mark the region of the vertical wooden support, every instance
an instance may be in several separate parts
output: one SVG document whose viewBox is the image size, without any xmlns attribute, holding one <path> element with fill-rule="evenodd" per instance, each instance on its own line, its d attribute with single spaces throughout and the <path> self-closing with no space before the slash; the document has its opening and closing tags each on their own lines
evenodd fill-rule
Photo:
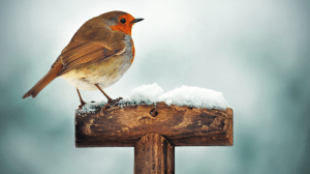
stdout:
<svg viewBox="0 0 310 174">
<path fill-rule="evenodd" d="M 162 102 L 156 104 L 156 109 L 157 113 L 154 112 L 154 105 L 135 105 L 123 107 L 117 106 L 112 107 L 100 112 L 100 109 L 93 113 L 76 113 L 75 127 L 76 147 L 135 147 L 135 155 L 134 174 L 175 174 L 174 162 L 175 152 L 174 150 L 175 146 L 229 146 L 233 145 L 233 110 L 229 108 L 223 110 L 200 108 L 196 108 L 185 106 L 169 106 Z"/>
<path fill-rule="evenodd" d="M 162 136 L 158 134 L 152 133 L 151 133 L 144 136 L 138 141 L 137 142 L 135 146 L 135 158 L 134 173 L 137 174 L 174 174 L 174 155 L 175 157 L 174 146 L 167 139 Z"/>
</svg>

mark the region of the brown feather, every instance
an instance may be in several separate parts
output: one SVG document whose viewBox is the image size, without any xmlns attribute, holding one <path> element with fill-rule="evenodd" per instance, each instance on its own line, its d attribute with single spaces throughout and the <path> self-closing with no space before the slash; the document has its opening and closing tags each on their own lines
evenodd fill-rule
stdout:
<svg viewBox="0 0 310 174">
<path fill-rule="evenodd" d="M 47 85 L 53 80 L 57 77 L 60 72 L 62 68 L 62 65 L 60 61 L 57 62 L 56 61 L 54 65 L 46 75 L 32 88 L 23 96 L 23 99 L 28 98 L 26 97 L 32 96 L 34 99 L 38 93 Z"/>
<path fill-rule="evenodd" d="M 64 52 L 60 55 L 60 59 L 63 65 L 63 69 L 59 75 L 62 75 L 67 72 L 78 67 L 87 65 L 89 63 L 100 61 L 118 54 L 119 53 L 125 48 L 125 44 L 120 44 L 123 42 L 120 42 L 116 45 L 111 45 L 115 48 L 111 48 L 108 44 L 104 44 L 103 42 L 89 42 L 85 44 L 83 42 L 81 45 L 69 50 Z"/>
</svg>

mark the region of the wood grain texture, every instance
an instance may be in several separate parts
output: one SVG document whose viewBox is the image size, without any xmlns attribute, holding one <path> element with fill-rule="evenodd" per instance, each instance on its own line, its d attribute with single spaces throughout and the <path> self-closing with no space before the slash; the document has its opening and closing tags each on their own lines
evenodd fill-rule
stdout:
<svg viewBox="0 0 310 174">
<path fill-rule="evenodd" d="M 137 174 L 174 174 L 174 145 L 173 145 L 162 136 L 158 134 L 151 133 L 144 136 L 136 143 L 135 148 L 135 158 L 134 173 Z"/>
<path fill-rule="evenodd" d="M 98 112 L 86 114 L 82 116 L 76 114 L 76 123 L 75 127 L 76 139 L 76 147 L 114 146 L 125 146 L 134 147 L 136 143 L 145 135 L 153 133 L 158 134 L 164 137 L 172 144 L 176 146 L 220 146 L 233 145 L 233 111 L 229 108 L 225 110 L 209 109 L 199 109 L 186 106 L 169 106 L 162 102 L 156 104 L 157 116 L 153 117 L 150 112 L 154 107 L 154 105 L 138 105 L 122 107 L 115 106 L 106 110 L 102 113 Z"/>
</svg>

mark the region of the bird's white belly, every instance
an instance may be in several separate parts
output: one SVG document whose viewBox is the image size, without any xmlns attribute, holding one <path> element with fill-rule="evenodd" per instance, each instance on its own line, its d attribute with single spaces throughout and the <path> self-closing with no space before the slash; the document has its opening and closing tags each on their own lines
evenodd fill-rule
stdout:
<svg viewBox="0 0 310 174">
<path fill-rule="evenodd" d="M 97 84 L 103 89 L 113 84 L 119 80 L 129 68 L 131 64 L 132 56 L 133 55 L 124 55 L 114 56 L 104 60 L 103 61 L 91 64 L 85 67 L 81 67 L 70 71 L 61 76 L 62 77 L 67 80 L 70 84 L 81 90 L 98 90 L 98 88 L 94 85 Z"/>
</svg>

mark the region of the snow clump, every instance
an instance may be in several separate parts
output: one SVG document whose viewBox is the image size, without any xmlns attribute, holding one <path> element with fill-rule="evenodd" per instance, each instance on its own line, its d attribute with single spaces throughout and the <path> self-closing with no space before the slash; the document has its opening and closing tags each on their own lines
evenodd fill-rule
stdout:
<svg viewBox="0 0 310 174">
<path fill-rule="evenodd" d="M 119 105 L 122 107 L 129 105 L 153 104 L 156 106 L 156 102 L 164 102 L 168 105 L 184 106 L 188 106 L 198 108 L 219 109 L 224 110 L 230 106 L 226 101 L 222 93 L 209 89 L 202 88 L 191 86 L 182 86 L 168 92 L 164 93 L 162 88 L 156 83 L 151 84 L 139 86 L 133 89 L 128 96 L 123 97 L 123 99 L 119 101 Z M 78 113 L 93 113 L 106 104 L 106 100 L 103 101 L 87 103 L 80 109 L 77 110 Z"/>
</svg>

